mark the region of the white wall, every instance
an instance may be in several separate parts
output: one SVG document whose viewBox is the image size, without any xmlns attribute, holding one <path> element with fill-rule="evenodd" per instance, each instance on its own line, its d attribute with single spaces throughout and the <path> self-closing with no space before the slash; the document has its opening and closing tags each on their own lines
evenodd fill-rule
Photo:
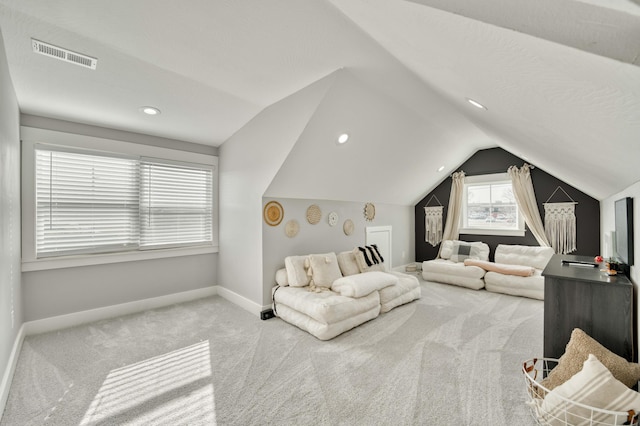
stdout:
<svg viewBox="0 0 640 426">
<path fill-rule="evenodd" d="M 256 311 L 270 303 L 270 296 L 266 298 L 263 290 L 262 249 L 262 196 L 298 139 L 335 77 L 331 75 L 265 109 L 220 147 L 220 210 L 219 267 L 218 284 L 245 298 L 254 305 Z"/>
<path fill-rule="evenodd" d="M 78 123 L 32 115 L 26 114 L 20 114 L 20 124 L 24 126 L 51 130 L 75 134 L 86 135 L 100 138 L 127 141 L 143 145 L 148 145 L 170 149 L 178 149 L 184 151 L 198 153 L 208 155 L 218 155 L 218 148 L 211 146 L 198 144 L 142 134 Z"/>
<path fill-rule="evenodd" d="M 630 270 L 630 278 L 634 285 L 635 305 L 636 307 L 640 306 L 640 293 L 639 289 L 640 281 L 640 191 L 640 182 L 637 182 L 624 190 L 605 199 L 600 202 L 601 210 L 601 254 L 604 258 L 613 255 L 613 249 L 611 246 L 611 234 L 615 229 L 614 205 L 615 201 L 625 197 L 632 197 L 633 201 L 634 217 L 633 216 L 634 226 L 634 264 Z M 637 342 L 640 342 L 640 321 L 636 322 Z"/>
<path fill-rule="evenodd" d="M 24 312 L 24 321 L 30 321 L 162 296 L 213 286 L 217 284 L 218 254 L 212 253 L 168 258 L 36 271 L 23 272 L 22 277 Z M 216 154 L 217 148 L 160 138 L 33 116 L 23 116 L 23 123 L 30 126 L 71 133 L 149 145 L 155 145 L 178 150 L 208 154 Z"/>
<path fill-rule="evenodd" d="M 0 33 L 0 383 L 10 371 L 10 356 L 23 319 L 21 289 L 20 256 L 21 251 L 20 230 L 21 225 L 20 204 L 20 150 L 19 127 L 19 110 L 6 59 L 4 42 Z M 4 404 L 4 394 L 0 394 L 0 417 Z"/>
<path fill-rule="evenodd" d="M 284 257 L 291 255 L 302 255 L 314 253 L 340 252 L 352 249 L 365 244 L 365 228 L 371 226 L 392 226 L 392 247 L 393 259 L 385 259 L 385 263 L 394 267 L 409 263 L 414 261 L 414 207 L 374 203 L 376 210 L 374 221 L 366 221 L 363 214 L 364 203 L 356 202 L 278 198 L 274 200 L 283 205 L 284 217 L 280 225 L 272 226 L 263 221 L 263 255 L 265 288 L 270 296 L 270 288 L 275 282 L 275 272 L 284 266 Z M 310 224 L 306 219 L 307 208 L 312 204 L 319 205 L 323 216 L 318 224 Z M 285 235 L 285 224 L 292 219 L 298 222 L 300 229 L 298 234 L 291 238 Z M 354 224 L 354 233 L 348 236 L 343 231 L 343 224 L 346 219 L 351 219 Z M 337 226 L 330 226 L 328 222 L 329 212 L 336 212 L 339 218 Z M 263 205 L 274 199 L 265 197 Z"/>
<path fill-rule="evenodd" d="M 27 272 L 23 273 L 23 292 L 25 321 L 30 321 L 162 296 L 208 287 L 216 285 L 217 263 L 217 254 L 198 255 L 77 267 Z"/>
<path fill-rule="evenodd" d="M 375 202 L 398 205 L 413 205 L 424 196 L 425 182 L 441 181 L 443 175 L 437 171 L 441 165 L 459 164 L 460 158 L 467 158 L 478 148 L 487 146 L 488 139 L 454 132 L 442 125 L 435 116 L 425 117 L 365 81 L 365 71 L 344 69 L 337 73 L 336 79 L 289 155 L 286 162 L 270 184 L 264 196 L 349 201 Z M 337 137 L 345 132 L 351 136 L 346 144 L 336 144 Z M 415 91 L 428 98 L 435 95 L 417 85 Z"/>
</svg>

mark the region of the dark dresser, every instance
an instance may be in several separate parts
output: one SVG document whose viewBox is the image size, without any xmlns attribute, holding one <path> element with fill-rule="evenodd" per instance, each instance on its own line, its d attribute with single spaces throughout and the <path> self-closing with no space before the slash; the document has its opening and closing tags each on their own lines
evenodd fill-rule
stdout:
<svg viewBox="0 0 640 426">
<path fill-rule="evenodd" d="M 624 275 L 609 276 L 600 270 L 605 268 L 603 263 L 597 267 L 574 266 L 563 264 L 561 260 L 593 262 L 593 258 L 583 256 L 561 255 L 554 255 L 542 273 L 545 281 L 544 312 L 544 357 L 559 358 L 564 352 L 573 328 L 580 328 L 608 349 L 630 361 L 637 362 L 633 321 L 633 286 L 630 280 Z"/>
</svg>

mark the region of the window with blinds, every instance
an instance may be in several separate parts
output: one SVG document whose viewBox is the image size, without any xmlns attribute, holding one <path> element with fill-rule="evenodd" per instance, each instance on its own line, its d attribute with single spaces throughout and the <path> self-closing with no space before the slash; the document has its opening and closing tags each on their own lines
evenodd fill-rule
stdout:
<svg viewBox="0 0 640 426">
<path fill-rule="evenodd" d="M 206 166 L 164 163 L 158 160 L 115 157 L 49 149 L 36 149 L 36 258 L 68 255 L 100 253 L 203 244 L 212 242 L 212 170 Z"/>
<path fill-rule="evenodd" d="M 171 164 L 143 159 L 141 163 L 140 216 L 141 223 L 140 234 L 140 246 L 147 248 L 156 248 L 162 246 L 172 246 L 208 242 L 212 240 L 212 170 L 184 165 Z"/>
</svg>

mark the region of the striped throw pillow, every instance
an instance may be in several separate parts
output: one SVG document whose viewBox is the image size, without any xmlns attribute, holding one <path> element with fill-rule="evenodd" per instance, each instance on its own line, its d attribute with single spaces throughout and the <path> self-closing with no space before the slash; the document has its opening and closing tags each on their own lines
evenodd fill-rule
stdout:
<svg viewBox="0 0 640 426">
<path fill-rule="evenodd" d="M 353 251 L 359 269 L 361 273 L 371 271 L 385 271 L 384 260 L 379 251 L 377 245 L 373 244 L 372 245 L 360 247 L 356 247 Z"/>
<path fill-rule="evenodd" d="M 547 394 L 542 402 L 538 402 L 537 413 L 539 417 L 550 425 L 561 425 L 624 424 L 627 420 L 627 415 L 617 415 L 592 410 L 584 406 L 592 407 L 602 410 L 628 413 L 632 409 L 635 413 L 640 412 L 640 394 L 616 379 L 606 367 L 591 353 L 580 371 L 570 379 Z M 573 403 L 578 403 L 584 405 L 577 405 Z"/>
</svg>

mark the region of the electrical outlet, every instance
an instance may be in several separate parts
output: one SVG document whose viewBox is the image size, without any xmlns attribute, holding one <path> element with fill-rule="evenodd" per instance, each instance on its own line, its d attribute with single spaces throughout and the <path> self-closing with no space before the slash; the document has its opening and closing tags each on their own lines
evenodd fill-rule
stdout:
<svg viewBox="0 0 640 426">
<path fill-rule="evenodd" d="M 260 315 L 261 320 L 266 320 L 274 317 L 275 315 L 272 309 L 268 309 L 261 312 Z"/>
</svg>

